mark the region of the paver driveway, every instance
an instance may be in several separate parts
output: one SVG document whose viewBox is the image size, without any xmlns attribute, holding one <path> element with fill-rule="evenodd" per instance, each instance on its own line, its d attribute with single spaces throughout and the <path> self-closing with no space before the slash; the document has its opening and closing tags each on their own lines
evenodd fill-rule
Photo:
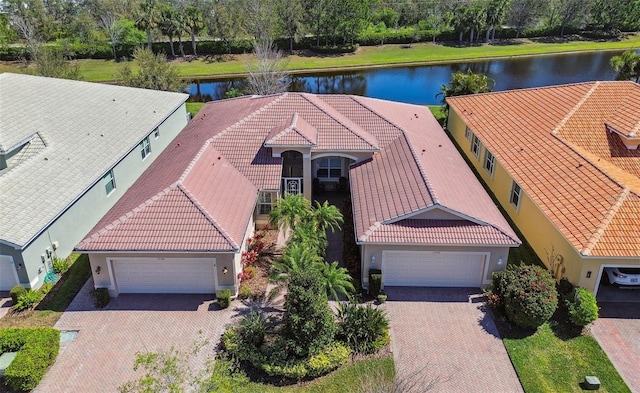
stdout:
<svg viewBox="0 0 640 393">
<path fill-rule="evenodd" d="M 438 380 L 429 392 L 469 392 L 514 393 L 523 391 L 491 316 L 487 313 L 478 289 L 385 287 L 388 298 L 385 308 L 391 322 L 392 347 L 399 377 L 411 385 L 420 377 L 421 382 L 410 391 L 416 392 L 424 392 L 428 381 Z"/>
<path fill-rule="evenodd" d="M 136 352 L 160 351 L 174 347 L 181 350 L 190 350 L 194 342 L 209 339 L 211 343 L 202 350 L 198 359 L 193 359 L 198 365 L 209 355 L 213 355 L 213 350 L 225 328 L 231 321 L 239 318 L 244 308 L 240 302 L 234 301 L 229 309 L 221 310 L 211 301 L 212 297 L 203 295 L 122 295 L 112 300 L 105 309 L 95 310 L 90 292 L 94 284 L 90 279 L 59 320 L 55 327 L 61 330 L 79 330 L 74 340 L 61 346 L 60 354 L 35 391 L 45 393 L 70 392 L 117 392 L 120 385 L 129 380 L 135 379 L 139 374 L 134 372 L 132 368 Z"/>
<path fill-rule="evenodd" d="M 598 302 L 601 308 L 599 319 L 594 322 L 590 329 L 594 336 L 632 392 L 640 392 L 640 348 L 640 302 Z"/>
</svg>

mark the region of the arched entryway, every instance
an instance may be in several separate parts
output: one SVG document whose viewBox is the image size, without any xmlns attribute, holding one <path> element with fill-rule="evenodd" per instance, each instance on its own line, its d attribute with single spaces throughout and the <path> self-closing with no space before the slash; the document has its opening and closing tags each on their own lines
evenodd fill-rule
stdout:
<svg viewBox="0 0 640 393">
<path fill-rule="evenodd" d="M 303 193 L 303 154 L 297 151 L 290 150 L 282 152 L 281 156 L 283 160 L 282 169 L 282 180 L 281 191 L 283 195 L 288 194 L 298 194 Z"/>
</svg>

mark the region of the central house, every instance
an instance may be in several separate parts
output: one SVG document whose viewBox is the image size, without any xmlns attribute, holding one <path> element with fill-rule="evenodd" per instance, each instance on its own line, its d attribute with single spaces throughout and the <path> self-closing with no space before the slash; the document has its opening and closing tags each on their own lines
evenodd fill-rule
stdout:
<svg viewBox="0 0 640 393">
<path fill-rule="evenodd" d="M 112 297 L 122 293 L 211 293 L 220 289 L 238 290 L 241 253 L 246 250 L 246 238 L 267 222 L 273 203 L 282 195 L 301 193 L 310 200 L 317 191 L 350 190 L 357 241 L 361 248 L 362 282 L 366 288 L 369 268 L 382 269 L 384 286 L 446 286 L 479 287 L 490 284 L 492 273 L 505 267 L 510 247 L 518 246 L 520 241 L 430 112 L 426 107 L 353 96 L 284 93 L 279 95 L 239 98 L 208 103 L 75 249 L 89 254 L 95 286 L 108 288 Z"/>
</svg>

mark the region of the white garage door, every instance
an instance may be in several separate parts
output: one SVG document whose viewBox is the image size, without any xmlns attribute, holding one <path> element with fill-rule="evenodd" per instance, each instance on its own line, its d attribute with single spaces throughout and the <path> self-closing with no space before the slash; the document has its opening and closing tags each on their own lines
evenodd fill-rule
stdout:
<svg viewBox="0 0 640 393">
<path fill-rule="evenodd" d="M 485 254 L 453 252 L 383 251 L 383 281 L 385 286 L 413 286 L 436 287 L 477 287 L 481 286 L 484 267 Z"/>
<path fill-rule="evenodd" d="M 11 290 L 14 286 L 18 284 L 16 278 L 16 274 L 14 266 L 12 257 L 8 256 L 0 255 L 0 291 L 7 291 Z"/>
<path fill-rule="evenodd" d="M 215 259 L 189 258 L 167 258 L 163 259 L 145 258 L 133 258 L 129 259 L 119 259 L 113 260 L 114 276 L 119 293 L 215 293 L 215 280 L 214 271 Z"/>
</svg>

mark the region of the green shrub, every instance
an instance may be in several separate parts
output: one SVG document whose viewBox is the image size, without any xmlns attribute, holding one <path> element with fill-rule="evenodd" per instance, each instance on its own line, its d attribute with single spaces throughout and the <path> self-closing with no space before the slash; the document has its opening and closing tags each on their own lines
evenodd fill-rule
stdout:
<svg viewBox="0 0 640 393">
<path fill-rule="evenodd" d="M 15 310 L 20 311 L 33 308 L 41 301 L 44 296 L 43 292 L 37 291 L 29 290 L 19 296 L 17 301 L 14 307 Z"/>
<path fill-rule="evenodd" d="M 253 309 L 240 323 L 240 330 L 244 342 L 258 348 L 263 344 L 266 330 L 266 320 L 263 314 Z"/>
<path fill-rule="evenodd" d="M 285 302 L 284 336 L 287 340 L 288 346 L 296 357 L 305 357 L 315 354 L 333 341 L 336 328 L 333 314 L 329 307 L 325 288 L 321 278 L 315 269 L 292 272 L 288 287 L 288 291 Z"/>
<path fill-rule="evenodd" d="M 595 295 L 591 292 L 581 287 L 576 287 L 572 297 L 568 297 L 565 302 L 569 311 L 570 319 L 575 325 L 581 326 L 585 326 L 596 320 L 600 314 Z"/>
<path fill-rule="evenodd" d="M 562 278 L 557 284 L 557 289 L 558 293 L 561 298 L 566 300 L 569 297 L 573 295 L 575 289 L 574 285 L 565 278 Z"/>
<path fill-rule="evenodd" d="M 252 293 L 252 291 L 250 287 L 246 285 L 241 285 L 240 288 L 239 293 L 239 297 L 242 299 L 247 299 L 251 297 Z"/>
<path fill-rule="evenodd" d="M 93 292 L 96 307 L 101 308 L 103 308 L 107 306 L 110 300 L 110 296 L 107 288 L 96 288 Z"/>
<path fill-rule="evenodd" d="M 369 269 L 369 295 L 375 298 L 380 293 L 382 284 L 382 273 L 380 269 Z"/>
<path fill-rule="evenodd" d="M 317 377 L 329 373 L 347 362 L 351 352 L 347 347 L 338 342 L 334 342 L 321 350 L 320 352 L 307 360 L 307 376 L 312 377 Z"/>
<path fill-rule="evenodd" d="M 53 257 L 53 269 L 56 274 L 64 274 L 68 270 L 71 265 L 69 258 L 61 259 L 57 257 Z"/>
<path fill-rule="evenodd" d="M 27 292 L 26 288 L 20 285 L 16 285 L 10 290 L 10 294 L 12 301 L 14 305 L 18 302 L 18 298 L 22 295 Z"/>
<path fill-rule="evenodd" d="M 231 291 L 227 289 L 223 289 L 225 290 L 221 290 L 217 291 L 217 301 L 220 307 L 223 308 L 227 308 L 230 306 L 231 298 Z"/>
<path fill-rule="evenodd" d="M 29 391 L 35 388 L 44 375 L 47 369 L 55 360 L 59 351 L 60 333 L 57 329 L 49 328 L 37 328 L 33 329 L 6 329 L 0 332 L 0 350 L 3 352 L 9 350 L 10 346 L 14 351 L 17 343 L 22 342 L 23 344 L 19 349 L 15 359 L 5 371 L 5 382 L 12 389 L 16 391 Z"/>
<path fill-rule="evenodd" d="M 39 291 L 44 295 L 48 294 L 50 292 L 54 285 L 54 283 L 50 282 L 46 282 L 37 290 Z"/>
<path fill-rule="evenodd" d="M 338 309 L 338 325 L 337 338 L 343 342 L 355 352 L 369 354 L 377 351 L 388 342 L 388 335 L 389 323 L 383 311 L 373 307 L 370 305 L 362 306 L 352 303 L 342 302 Z"/>
<path fill-rule="evenodd" d="M 536 328 L 549 320 L 557 308 L 558 298 L 555 280 L 549 271 L 538 266 L 530 265 L 522 265 L 506 270 L 500 282 L 500 292 L 503 296 L 507 318 L 518 326 L 525 328 Z"/>
</svg>

